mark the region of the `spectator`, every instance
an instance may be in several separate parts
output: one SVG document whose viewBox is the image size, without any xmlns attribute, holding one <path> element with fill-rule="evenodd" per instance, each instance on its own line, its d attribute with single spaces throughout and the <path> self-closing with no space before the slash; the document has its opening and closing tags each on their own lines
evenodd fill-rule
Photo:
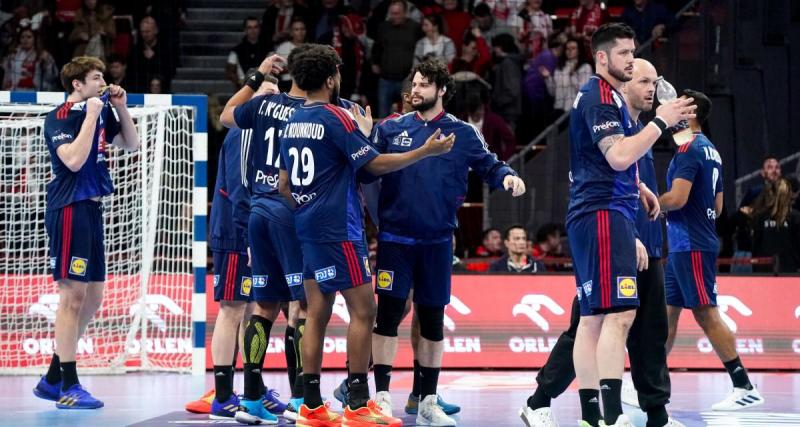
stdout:
<svg viewBox="0 0 800 427">
<path fill-rule="evenodd" d="M 288 56 L 293 49 L 305 43 L 306 41 L 306 26 L 304 21 L 300 18 L 294 18 L 294 19 L 290 27 L 290 39 L 283 42 L 276 48 L 276 53 L 284 58 L 288 58 Z M 279 87 L 282 92 L 288 92 L 291 86 L 291 77 L 288 70 L 281 75 Z"/>
<path fill-rule="evenodd" d="M 261 45 L 268 51 L 272 51 L 274 47 L 292 38 L 292 25 L 298 20 L 302 20 L 305 24 L 309 17 L 309 12 L 307 8 L 296 3 L 295 0 L 278 0 L 270 4 L 266 9 L 262 17 L 261 25 L 260 38 Z M 306 31 L 310 30 L 306 24 Z"/>
<path fill-rule="evenodd" d="M 553 33 L 553 29 L 552 20 L 549 15 L 541 10 L 542 0 L 528 0 L 525 7 L 520 11 L 519 15 L 522 20 L 522 29 L 519 34 L 519 40 L 525 54 L 525 58 L 534 58 L 547 47 L 545 45 L 548 39 Z"/>
<path fill-rule="evenodd" d="M 483 105 L 490 103 L 490 93 L 491 85 L 476 74 L 470 71 L 460 71 L 452 74 L 452 77 L 455 84 L 455 88 L 452 92 L 452 96 L 448 101 L 445 107 L 450 113 L 462 120 L 467 120 L 469 112 L 467 106 L 468 103 L 467 98 L 478 94 Z"/>
<path fill-rule="evenodd" d="M 460 56 L 451 62 L 450 67 L 451 73 L 456 73 L 462 71 L 470 71 L 482 78 L 486 77 L 491 66 L 492 59 L 488 44 L 482 36 L 476 36 L 472 31 L 465 35 L 462 46 Z"/>
<path fill-rule="evenodd" d="M 362 71 L 364 67 L 367 47 L 366 29 L 363 18 L 355 13 L 339 16 L 339 25 L 334 34 L 333 45 L 343 62 L 341 69 L 340 97 L 347 99 L 360 99 L 360 84 L 362 77 Z"/>
<path fill-rule="evenodd" d="M 492 42 L 495 64 L 492 70 L 493 77 L 492 84 L 492 110 L 502 117 L 513 131 L 521 113 L 521 68 L 519 50 L 512 35 L 503 33 L 495 36 Z"/>
<path fill-rule="evenodd" d="M 240 43 L 233 48 L 228 57 L 226 68 L 226 78 L 232 82 L 237 90 L 243 85 L 245 76 L 245 71 L 258 66 L 266 58 L 268 51 L 263 44 L 259 41 L 260 27 L 258 20 L 251 16 L 246 18 L 243 23 L 244 35 Z"/>
<path fill-rule="evenodd" d="M 484 0 L 485 4 L 490 8 L 493 19 L 493 23 L 497 32 L 492 37 L 497 34 L 506 33 L 510 34 L 516 38 L 520 31 L 523 25 L 521 17 L 518 14 L 520 10 L 520 5 L 524 3 L 524 0 Z"/>
<path fill-rule="evenodd" d="M 423 19 L 421 28 L 425 36 L 417 41 L 414 55 L 414 63 L 422 61 L 424 57 L 431 56 L 436 57 L 441 59 L 448 64 L 455 58 L 456 52 L 455 46 L 452 40 L 448 37 L 441 34 L 443 23 L 442 17 L 438 15 L 427 15 Z"/>
<path fill-rule="evenodd" d="M 164 91 L 168 93 L 171 80 L 175 73 L 176 59 L 171 55 L 169 46 L 160 43 L 158 37 L 159 32 L 158 25 L 153 17 L 145 16 L 139 24 L 139 37 L 133 51 L 131 66 L 132 71 L 131 78 L 135 91 L 141 92 L 149 89 L 149 77 L 157 74 L 163 76 Z"/>
<path fill-rule="evenodd" d="M 750 261 L 752 257 L 752 229 L 750 216 L 752 212 L 752 207 L 748 206 L 741 206 L 733 216 L 732 220 L 733 226 L 733 242 L 734 246 L 733 261 L 731 268 L 731 273 L 752 273 L 753 269 Z"/>
<path fill-rule="evenodd" d="M 773 182 L 769 182 L 755 204 L 753 214 L 753 254 L 757 257 L 774 257 L 775 263 L 772 271 L 780 273 L 796 273 L 800 267 L 800 212 L 792 209 L 792 190 L 790 182 L 785 179 L 779 179 Z"/>
<path fill-rule="evenodd" d="M 482 235 L 482 245 L 475 249 L 473 256 L 478 257 L 497 257 L 502 255 L 502 237 L 500 231 L 496 228 L 489 228 L 484 231 Z"/>
<path fill-rule="evenodd" d="M 468 13 L 463 10 L 459 0 L 443 0 L 444 11 L 442 13 L 442 17 L 444 21 L 445 35 L 449 37 L 453 41 L 458 55 L 462 53 L 462 45 L 465 41 L 465 36 L 470 28 L 472 18 Z"/>
<path fill-rule="evenodd" d="M 420 25 L 406 18 L 407 6 L 403 0 L 393 0 L 389 8 L 389 20 L 381 23 L 372 51 L 372 71 L 379 76 L 378 97 L 378 117 L 385 117 L 391 113 L 392 106 L 399 98 L 403 80 L 409 73 L 413 63 L 415 46 L 421 35 Z"/>
<path fill-rule="evenodd" d="M 483 37 L 488 43 L 492 43 L 494 37 L 502 33 L 508 33 L 507 28 L 502 28 L 497 25 L 490 6 L 485 3 L 481 3 L 474 7 L 473 14 L 474 18 L 471 24 L 472 33 L 479 37 Z"/>
<path fill-rule="evenodd" d="M 523 79 L 522 88 L 524 99 L 530 112 L 526 117 L 531 117 L 530 130 L 534 136 L 542 130 L 552 121 L 553 99 L 547 89 L 543 75 L 542 70 L 546 70 L 549 74 L 553 74 L 558 63 L 558 59 L 563 55 L 563 45 L 558 37 L 552 36 L 548 41 L 548 48 L 544 50 L 529 63 Z"/>
<path fill-rule="evenodd" d="M 673 22 L 673 15 L 661 4 L 647 0 L 633 0 L 633 4 L 626 7 L 621 17 L 622 21 L 634 29 L 636 36 L 637 45 L 641 45 L 651 38 L 657 39 L 663 36 L 668 28 Z"/>
<path fill-rule="evenodd" d="M 27 7 L 20 6 L 15 8 L 11 14 L 0 24 L 0 54 L 4 57 L 8 53 L 7 49 L 13 46 L 18 36 L 18 34 L 21 28 L 25 28 L 30 26 L 30 19 Z"/>
<path fill-rule="evenodd" d="M 96 0 L 84 0 L 82 6 L 76 13 L 74 21 L 74 27 L 68 41 L 74 45 L 73 56 L 93 56 L 105 61 L 106 57 L 112 53 L 113 42 L 116 36 L 116 28 L 113 17 L 114 8 L 109 5 L 103 4 Z"/>
<path fill-rule="evenodd" d="M 154 75 L 149 79 L 148 88 L 148 93 L 153 94 L 160 94 L 164 93 L 163 91 L 164 81 L 163 77 L 159 75 Z"/>
<path fill-rule="evenodd" d="M 762 168 L 760 172 L 762 179 L 763 180 L 748 189 L 739 206 L 751 206 L 754 201 L 759 197 L 768 183 L 775 183 L 782 177 L 781 166 L 777 158 L 773 156 L 767 156 L 762 163 Z"/>
<path fill-rule="evenodd" d="M 59 73 L 52 56 L 45 50 L 38 47 L 35 32 L 29 28 L 21 28 L 18 33 L 12 48 L 2 61 L 2 67 L 5 71 L 2 86 L 3 90 L 25 90 L 48 91 L 58 90 L 58 84 Z"/>
<path fill-rule="evenodd" d="M 557 224 L 545 224 L 536 232 L 536 240 L 533 245 L 532 254 L 534 259 L 543 262 L 548 259 L 559 258 L 563 257 L 562 237 L 561 232 L 562 227 Z M 554 271 L 558 269 L 553 265 L 547 266 L 548 271 Z"/>
<path fill-rule="evenodd" d="M 490 151 L 496 154 L 500 160 L 506 160 L 514 154 L 516 148 L 516 144 L 513 132 L 511 130 L 501 117 L 490 110 L 482 100 L 479 92 L 474 91 L 466 95 L 467 121 L 481 131 Z"/>
<path fill-rule="evenodd" d="M 346 10 L 341 4 L 340 0 L 321 0 L 322 8 L 315 9 L 316 14 L 310 18 L 310 26 L 314 29 L 310 37 L 315 43 L 328 44 L 333 44 L 333 39 L 339 25 L 339 17 L 345 14 Z"/>
<path fill-rule="evenodd" d="M 793 209 L 800 211 L 800 181 L 796 176 L 786 177 L 790 184 L 792 192 L 792 203 Z"/>
<path fill-rule="evenodd" d="M 125 60 L 120 56 L 113 54 L 107 59 L 108 67 L 108 76 L 106 80 L 108 84 L 114 84 L 126 89 L 127 90 L 130 86 L 127 74 L 127 66 Z"/>
<path fill-rule="evenodd" d="M 587 54 L 586 59 L 591 61 L 591 39 L 592 35 L 600 26 L 608 21 L 608 17 L 598 1 L 594 0 L 580 0 L 579 6 L 573 11 L 570 20 L 569 34 L 583 42 L 584 51 Z"/>
<path fill-rule="evenodd" d="M 555 98 L 554 109 L 558 111 L 565 112 L 570 110 L 580 88 L 588 81 L 592 74 L 592 67 L 585 59 L 582 49 L 582 45 L 577 39 L 570 39 L 565 43 L 563 54 L 559 57 L 558 64 L 553 74 L 545 67 L 541 67 L 540 72 L 545 82 L 549 94 Z"/>
<path fill-rule="evenodd" d="M 544 265 L 539 261 L 534 260 L 527 251 L 527 231 L 520 225 L 513 225 L 506 230 L 504 234 L 504 244 L 506 248 L 507 254 L 499 259 L 491 263 L 488 270 L 490 272 L 536 273 L 544 271 Z"/>
</svg>

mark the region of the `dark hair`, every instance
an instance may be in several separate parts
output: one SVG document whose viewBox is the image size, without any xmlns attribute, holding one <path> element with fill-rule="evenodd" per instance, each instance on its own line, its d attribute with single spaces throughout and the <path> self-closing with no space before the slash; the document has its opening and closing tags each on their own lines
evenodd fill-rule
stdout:
<svg viewBox="0 0 800 427">
<path fill-rule="evenodd" d="M 246 29 L 248 21 L 256 21 L 259 25 L 260 27 L 260 22 L 257 17 L 251 16 L 246 16 L 248 17 L 244 18 L 242 25 L 242 27 Z"/>
<path fill-rule="evenodd" d="M 588 63 L 584 50 L 584 44 L 576 38 L 569 38 L 563 45 L 564 49 L 558 59 L 557 69 L 560 69 L 564 67 L 566 63 L 567 59 L 566 52 L 567 44 L 572 42 L 576 43 L 578 52 L 577 53 L 577 60 L 578 62 L 573 71 L 576 72 L 584 63 Z"/>
<path fill-rule="evenodd" d="M 505 229 L 505 230 L 503 234 L 503 240 L 508 240 L 510 236 L 510 232 L 515 229 L 521 229 L 525 232 L 526 236 L 526 240 L 527 238 L 527 231 L 523 225 L 519 224 L 514 224 Z"/>
<path fill-rule="evenodd" d="M 492 12 L 491 13 L 491 8 L 485 3 L 481 3 L 477 5 L 476 5 L 474 9 L 473 10 L 473 15 L 476 17 L 482 17 L 491 16 Z"/>
<path fill-rule="evenodd" d="M 389 5 L 389 7 L 390 7 L 395 4 L 401 4 L 403 8 L 403 10 L 407 12 L 408 10 L 408 6 L 405 0 L 392 0 Z"/>
<path fill-rule="evenodd" d="M 481 239 L 482 241 L 486 239 L 486 238 L 491 232 L 495 231 L 499 233 L 500 231 L 500 230 L 494 227 L 487 228 L 489 229 L 484 230 L 481 236 Z"/>
<path fill-rule="evenodd" d="M 763 164 L 767 162 L 769 160 L 775 160 L 779 162 L 779 160 L 777 156 L 771 154 L 767 154 L 769 155 L 764 156 L 762 162 L 762 166 L 763 168 Z"/>
<path fill-rule="evenodd" d="M 508 53 L 519 53 L 519 48 L 516 43 L 515 38 L 510 34 L 506 33 L 502 33 L 493 37 L 491 41 L 493 47 L 499 47 L 503 52 Z"/>
<path fill-rule="evenodd" d="M 126 65 L 126 61 L 125 60 L 122 56 L 115 53 L 113 53 L 108 56 L 106 60 L 106 64 L 109 65 L 115 62 L 118 62 L 124 65 Z"/>
<path fill-rule="evenodd" d="M 705 123 L 711 111 L 712 103 L 708 97 L 701 92 L 690 89 L 685 89 L 682 94 L 693 99 L 693 105 L 697 106 L 695 111 L 697 123 L 701 125 Z"/>
<path fill-rule="evenodd" d="M 465 45 L 469 44 L 473 42 L 477 42 L 477 37 L 476 39 L 475 35 L 470 32 L 466 32 L 463 38 L 462 45 L 462 46 Z"/>
<path fill-rule="evenodd" d="M 338 68 L 342 63 L 341 59 L 334 49 L 330 46 L 326 45 L 314 44 L 301 54 L 295 56 L 291 69 L 292 75 L 299 88 L 305 91 L 311 92 L 316 91 L 322 88 L 328 78 L 335 76 L 338 72 Z"/>
<path fill-rule="evenodd" d="M 616 45 L 616 39 L 635 39 L 635 31 L 629 26 L 622 23 L 608 23 L 601 26 L 592 34 L 591 43 L 591 47 L 593 55 L 602 50 L 607 52 Z"/>
<path fill-rule="evenodd" d="M 401 93 L 409 93 L 411 92 L 413 76 L 407 76 L 402 82 Z"/>
<path fill-rule="evenodd" d="M 438 32 L 441 34 L 444 32 L 444 24 L 441 15 L 435 14 L 431 14 L 423 17 L 423 19 L 428 20 L 431 24 L 435 26 Z"/>
<path fill-rule="evenodd" d="M 78 80 L 85 83 L 85 79 L 88 73 L 95 70 L 105 73 L 105 64 L 100 60 L 98 58 L 86 56 L 80 56 L 74 58 L 62 67 L 60 75 L 61 82 L 68 94 L 74 93 L 74 88 L 72 84 L 72 80 Z"/>
<path fill-rule="evenodd" d="M 485 104 L 481 96 L 480 92 L 476 91 L 471 91 L 466 94 L 464 101 L 464 107 L 467 114 L 470 114 L 476 111 Z"/>
<path fill-rule="evenodd" d="M 455 84 L 449 73 L 448 65 L 441 59 L 434 57 L 428 57 L 416 64 L 412 69 L 409 77 L 412 81 L 418 71 L 423 77 L 436 86 L 437 90 L 445 88 L 445 93 L 443 97 L 443 103 L 447 103 L 452 96 L 455 90 Z"/>
<path fill-rule="evenodd" d="M 314 47 L 314 44 L 309 43 L 305 43 L 292 49 L 289 54 L 287 58 L 287 70 L 292 76 L 292 68 L 293 64 L 297 59 L 298 57 L 306 52 L 310 49 Z"/>
<path fill-rule="evenodd" d="M 559 47 L 564 45 L 561 40 L 560 38 L 560 34 L 552 34 L 548 39 L 548 48 L 552 49 L 553 48 Z"/>
<path fill-rule="evenodd" d="M 557 224 L 551 223 L 543 225 L 539 228 L 536 234 L 536 242 L 542 242 L 547 240 L 551 236 L 561 231 L 561 227 Z"/>
</svg>

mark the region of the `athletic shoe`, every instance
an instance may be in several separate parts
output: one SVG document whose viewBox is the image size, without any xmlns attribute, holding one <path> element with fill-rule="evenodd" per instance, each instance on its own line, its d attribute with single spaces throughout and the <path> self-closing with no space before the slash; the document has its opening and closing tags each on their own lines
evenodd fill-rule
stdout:
<svg viewBox="0 0 800 427">
<path fill-rule="evenodd" d="M 263 406 L 263 400 L 249 400 L 243 399 L 240 403 L 241 409 L 235 413 L 234 419 L 240 423 L 250 425 L 277 424 L 279 419 Z"/>
<path fill-rule="evenodd" d="M 56 402 L 56 407 L 60 409 L 95 409 L 103 407 L 104 403 L 96 399 L 79 384 L 75 384 L 65 391 L 61 391 L 59 398 Z"/>
<path fill-rule="evenodd" d="M 578 427 L 593 427 L 591 424 L 583 420 L 578 420 Z"/>
<path fill-rule="evenodd" d="M 623 414 L 619 416 L 614 424 L 608 425 L 602 420 L 599 421 L 599 426 L 602 427 L 636 427 L 630 420 L 627 415 Z"/>
<path fill-rule="evenodd" d="M 638 399 L 638 393 L 634 386 L 632 382 L 628 381 L 624 381 L 621 388 L 621 402 L 628 405 L 633 407 L 640 408 L 640 405 Z"/>
<path fill-rule="evenodd" d="M 342 427 L 374 427 L 378 426 L 397 427 L 402 427 L 402 420 L 387 416 L 382 412 L 382 408 L 373 400 L 369 400 L 366 406 L 353 410 L 348 406 L 345 407 L 344 414 L 342 420 Z"/>
<path fill-rule="evenodd" d="M 298 408 L 303 405 L 304 400 L 301 396 L 301 398 L 290 398 L 290 400 L 285 411 L 284 410 L 283 417 L 286 419 L 292 421 L 296 421 L 298 417 Z"/>
<path fill-rule="evenodd" d="M 276 390 L 272 389 L 267 389 L 261 401 L 264 408 L 271 413 L 277 415 L 283 414 L 286 410 L 288 405 L 277 399 L 280 395 Z"/>
<path fill-rule="evenodd" d="M 437 403 L 442 409 L 446 415 L 452 415 L 457 413 L 461 410 L 460 406 L 446 402 L 445 402 L 441 396 L 437 394 Z M 405 413 L 412 415 L 416 415 L 418 411 L 419 397 L 410 393 L 405 408 Z"/>
<path fill-rule="evenodd" d="M 232 393 L 230 397 L 224 402 L 219 402 L 216 398 L 212 401 L 211 410 L 209 417 L 211 419 L 220 419 L 225 420 L 234 418 L 235 414 L 240 408 L 240 401 L 238 396 Z"/>
<path fill-rule="evenodd" d="M 685 427 L 685 425 L 670 417 L 668 420 L 667 424 L 666 424 L 662 427 Z"/>
<path fill-rule="evenodd" d="M 416 419 L 416 425 L 429 426 L 456 426 L 456 421 L 445 414 L 442 408 L 437 403 L 437 395 L 428 395 L 419 403 L 418 412 Z"/>
<path fill-rule="evenodd" d="M 392 403 L 391 396 L 388 391 L 381 391 L 376 393 L 374 401 L 380 408 L 381 412 L 388 417 L 392 417 Z"/>
<path fill-rule="evenodd" d="M 34 395 L 42 399 L 50 401 L 58 401 L 60 397 L 60 391 L 62 383 L 61 381 L 55 384 L 51 384 L 47 382 L 43 375 L 40 380 L 36 386 L 33 390 Z"/>
<path fill-rule="evenodd" d="M 330 403 L 326 401 L 326 403 L 316 408 L 311 409 L 304 404 L 300 405 L 296 423 L 297 427 L 342 427 L 342 416 L 330 410 Z"/>
<path fill-rule="evenodd" d="M 192 413 L 203 414 L 207 414 L 211 413 L 211 407 L 212 403 L 215 398 L 215 389 L 212 388 L 208 391 L 201 397 L 197 400 L 190 402 L 185 405 L 185 410 Z"/>
<path fill-rule="evenodd" d="M 346 406 L 349 396 L 349 386 L 345 378 L 340 385 L 333 391 L 334 398 L 338 400 L 341 404 L 343 408 Z"/>
<path fill-rule="evenodd" d="M 764 399 L 755 387 L 753 389 L 749 390 L 742 388 L 734 388 L 733 392 L 728 397 L 722 401 L 711 406 L 711 409 L 715 411 L 734 411 L 754 407 L 764 403 Z"/>
<path fill-rule="evenodd" d="M 520 417 L 527 427 L 558 427 L 557 421 L 550 407 L 544 407 L 536 409 L 537 410 L 532 409 L 526 405 L 520 409 L 519 414 Z"/>
</svg>

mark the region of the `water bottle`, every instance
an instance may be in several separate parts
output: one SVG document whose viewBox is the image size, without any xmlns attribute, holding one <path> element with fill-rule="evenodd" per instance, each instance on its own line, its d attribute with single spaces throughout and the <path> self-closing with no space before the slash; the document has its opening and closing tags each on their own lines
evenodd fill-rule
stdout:
<svg viewBox="0 0 800 427">
<path fill-rule="evenodd" d="M 677 99 L 677 93 L 674 87 L 662 76 L 657 79 L 656 92 L 656 96 L 661 104 L 666 104 Z M 681 120 L 679 123 L 670 128 L 672 134 L 675 141 L 678 145 L 682 145 L 691 139 L 691 131 L 687 120 Z"/>
</svg>

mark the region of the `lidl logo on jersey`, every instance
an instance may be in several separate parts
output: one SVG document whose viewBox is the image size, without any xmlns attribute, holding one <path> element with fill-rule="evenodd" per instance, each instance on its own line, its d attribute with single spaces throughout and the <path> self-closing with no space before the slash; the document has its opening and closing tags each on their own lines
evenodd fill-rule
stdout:
<svg viewBox="0 0 800 427">
<path fill-rule="evenodd" d="M 378 289 L 383 290 L 392 290 L 394 273 L 393 271 L 382 270 L 378 270 L 377 285 Z"/>
<path fill-rule="evenodd" d="M 69 273 L 75 275 L 80 276 L 84 276 L 86 275 L 88 260 L 84 258 L 72 257 L 70 264 L 70 268 Z"/>
<path fill-rule="evenodd" d="M 253 281 L 251 277 L 242 276 L 240 293 L 244 296 L 249 296 L 253 285 Z"/>
<path fill-rule="evenodd" d="M 213 286 L 216 288 L 218 286 L 220 279 L 220 275 L 214 275 L 213 278 Z"/>
<path fill-rule="evenodd" d="M 622 299 L 632 299 L 638 297 L 638 291 L 637 286 L 636 277 L 617 277 L 617 298 Z"/>
<path fill-rule="evenodd" d="M 367 276 L 371 276 L 371 271 L 370 267 L 369 258 L 367 257 L 363 257 L 363 262 L 365 270 Z"/>
<path fill-rule="evenodd" d="M 285 275 L 285 279 L 287 283 L 288 286 L 297 286 L 302 285 L 303 281 L 303 274 L 301 273 L 295 273 L 293 274 L 289 274 Z"/>
<path fill-rule="evenodd" d="M 588 281 L 583 283 L 582 286 L 583 289 L 586 296 L 588 297 L 591 295 L 592 291 L 593 281 L 591 280 Z"/>
<path fill-rule="evenodd" d="M 397 145 L 403 147 L 410 147 L 412 142 L 412 140 L 409 136 L 407 131 L 404 130 L 404 131 L 395 137 L 394 136 L 392 144 Z"/>
<path fill-rule="evenodd" d="M 330 280 L 336 278 L 336 270 L 335 266 L 330 266 L 315 271 L 315 280 L 318 282 L 322 282 Z"/>
<path fill-rule="evenodd" d="M 253 276 L 253 287 L 258 288 L 262 288 L 266 286 L 268 281 L 268 276 L 264 275 L 260 275 L 258 276 Z"/>
</svg>

